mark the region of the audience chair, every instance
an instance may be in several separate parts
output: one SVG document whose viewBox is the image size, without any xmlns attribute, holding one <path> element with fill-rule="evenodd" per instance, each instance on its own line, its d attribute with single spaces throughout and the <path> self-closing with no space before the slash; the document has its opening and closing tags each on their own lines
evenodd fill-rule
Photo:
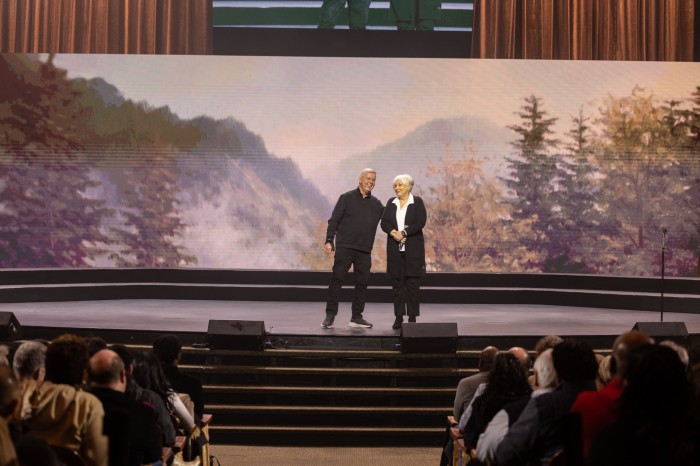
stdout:
<svg viewBox="0 0 700 466">
<path fill-rule="evenodd" d="M 207 444 L 203 446 L 202 451 L 202 466 L 210 466 L 210 447 L 209 449 L 210 441 L 209 426 L 211 423 L 214 415 L 210 414 L 204 413 L 201 420 L 201 429 L 207 440 Z"/>
<path fill-rule="evenodd" d="M 460 432 L 458 427 L 450 427 L 450 434 L 453 441 L 453 449 L 452 466 L 466 466 L 471 460 L 471 449 L 466 443 Z"/>
<path fill-rule="evenodd" d="M 472 448 L 468 445 L 466 443 L 458 427 L 458 423 L 453 415 L 447 415 L 448 432 L 453 442 L 452 459 L 452 466 L 464 466 L 470 463 L 475 464 L 483 464 L 474 457 L 472 455 Z"/>
</svg>

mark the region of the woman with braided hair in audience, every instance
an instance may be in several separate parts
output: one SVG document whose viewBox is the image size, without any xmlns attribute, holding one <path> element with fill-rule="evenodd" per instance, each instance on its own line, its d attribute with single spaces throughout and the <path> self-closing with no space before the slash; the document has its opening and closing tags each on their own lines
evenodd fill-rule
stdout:
<svg viewBox="0 0 700 466">
<path fill-rule="evenodd" d="M 494 367 L 489 376 L 489 380 L 483 394 L 474 400 L 472 414 L 467 423 L 463 433 L 466 443 L 473 448 L 477 447 L 478 438 L 495 415 L 507 404 L 521 400 L 525 401 L 529 399 L 532 390 L 528 381 L 528 375 L 522 364 L 514 354 L 505 352 L 497 355 Z"/>
<path fill-rule="evenodd" d="M 134 356 L 133 365 L 133 376 L 138 385 L 154 392 L 160 396 L 173 417 L 177 422 L 177 427 L 188 433 L 194 430 L 195 426 L 195 421 L 175 391 L 173 391 L 166 379 L 159 362 L 155 355 L 150 351 L 141 351 Z"/>
<path fill-rule="evenodd" d="M 117 353 L 124 363 L 127 379 L 126 396 L 137 401 L 148 405 L 152 407 L 155 413 L 157 423 L 161 431 L 164 445 L 171 446 L 175 443 L 176 437 L 175 427 L 170 415 L 170 411 L 161 397 L 156 393 L 151 390 L 141 387 L 134 378 L 133 373 L 134 366 L 133 363 L 134 358 L 132 352 L 124 345 L 117 344 L 109 346 L 109 349 Z"/>
</svg>

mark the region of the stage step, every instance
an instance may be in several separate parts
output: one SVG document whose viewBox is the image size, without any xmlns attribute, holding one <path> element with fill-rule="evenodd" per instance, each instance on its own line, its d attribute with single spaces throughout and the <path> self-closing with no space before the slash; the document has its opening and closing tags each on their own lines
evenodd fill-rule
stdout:
<svg viewBox="0 0 700 466">
<path fill-rule="evenodd" d="M 226 385 L 220 386 L 207 384 L 204 388 L 207 394 L 207 400 L 218 405 L 241 403 L 274 406 L 282 403 L 300 406 L 321 406 L 325 403 L 330 406 L 335 406 L 338 399 L 342 399 L 345 406 L 384 405 L 399 405 L 407 407 L 425 407 L 438 408 L 450 404 L 454 396 L 454 388 L 450 387 L 427 388 L 413 387 L 409 388 L 393 387 L 351 387 L 305 386 L 286 386 Z"/>
<path fill-rule="evenodd" d="M 398 351 L 370 350 L 284 350 L 242 351 L 194 349 L 185 348 L 181 370 L 198 377 L 204 384 L 206 412 L 213 414 L 215 421 L 211 431 L 213 443 L 276 445 L 439 445 L 443 440 L 445 417 L 451 414 L 455 388 L 461 378 L 476 372 L 479 351 L 466 351 L 450 354 L 403 354 Z"/>
<path fill-rule="evenodd" d="M 281 446 L 316 445 L 321 446 L 395 446 L 400 445 L 423 446 L 439 446 L 444 438 L 445 432 L 445 427 L 329 427 L 261 426 L 235 425 L 224 426 L 214 425 L 210 428 L 212 444 L 235 444 Z"/>
</svg>

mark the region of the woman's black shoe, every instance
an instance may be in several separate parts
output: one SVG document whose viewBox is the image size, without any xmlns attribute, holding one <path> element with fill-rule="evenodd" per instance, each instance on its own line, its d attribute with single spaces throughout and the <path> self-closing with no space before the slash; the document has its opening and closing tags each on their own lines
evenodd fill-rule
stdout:
<svg viewBox="0 0 700 466">
<path fill-rule="evenodd" d="M 403 321 L 403 317 L 401 316 L 397 316 L 394 323 L 391 328 L 397 330 L 401 328 Z"/>
<path fill-rule="evenodd" d="M 414 316 L 409 316 L 408 322 L 411 323 L 415 323 L 416 321 L 416 317 Z"/>
</svg>

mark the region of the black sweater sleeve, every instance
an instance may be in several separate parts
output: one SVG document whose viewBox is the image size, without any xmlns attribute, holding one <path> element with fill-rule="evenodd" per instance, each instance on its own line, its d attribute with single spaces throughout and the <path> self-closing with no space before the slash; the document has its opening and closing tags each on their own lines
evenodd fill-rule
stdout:
<svg viewBox="0 0 700 466">
<path fill-rule="evenodd" d="M 325 243 L 329 243 L 333 244 L 336 233 L 341 220 L 344 214 L 346 207 L 346 203 L 347 193 L 340 196 L 339 197 L 337 202 L 328 221 L 328 225 L 326 234 Z"/>
</svg>

